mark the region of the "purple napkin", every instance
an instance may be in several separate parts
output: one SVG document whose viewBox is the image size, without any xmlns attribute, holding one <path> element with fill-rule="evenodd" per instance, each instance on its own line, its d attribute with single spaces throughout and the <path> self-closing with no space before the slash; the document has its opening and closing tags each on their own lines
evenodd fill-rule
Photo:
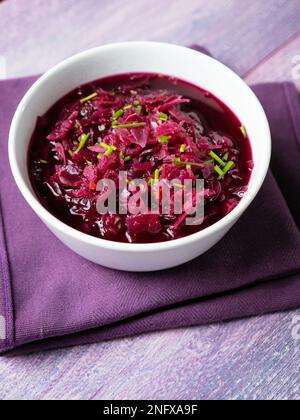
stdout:
<svg viewBox="0 0 300 420">
<path fill-rule="evenodd" d="M 10 122 L 19 100 L 35 79 L 28 78 L 0 82 L 0 314 L 0 353 L 14 354 L 78 344 L 90 343 L 157 330 L 202 324 L 290 309 L 300 305 L 300 197 L 299 193 L 300 175 L 300 108 L 296 91 L 293 85 L 288 83 L 261 85 L 254 88 L 262 102 L 268 115 L 273 135 L 273 148 L 272 169 L 259 195 L 246 213 L 225 238 L 205 255 L 181 267 L 163 272 L 139 274 L 118 272 L 95 265 L 74 254 L 52 235 L 23 200 L 12 178 L 7 157 L 7 141 Z"/>
</svg>

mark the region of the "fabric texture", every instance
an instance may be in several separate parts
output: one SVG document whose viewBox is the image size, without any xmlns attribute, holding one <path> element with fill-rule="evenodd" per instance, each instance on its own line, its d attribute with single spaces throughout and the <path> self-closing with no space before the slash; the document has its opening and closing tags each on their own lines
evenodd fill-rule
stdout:
<svg viewBox="0 0 300 420">
<path fill-rule="evenodd" d="M 12 355 L 65 346 L 90 343 L 158 330 L 217 322 L 295 308 L 300 305 L 300 197 L 299 193 L 300 169 L 300 107 L 296 90 L 291 83 L 269 84 L 255 86 L 254 90 L 265 108 L 271 127 L 273 139 L 273 152 L 271 170 L 258 196 L 240 220 L 224 239 L 204 255 L 181 267 L 156 273 L 126 273 L 107 269 L 84 260 L 65 247 L 41 222 L 22 198 L 13 179 L 9 166 L 7 150 L 8 133 L 12 116 L 20 99 L 36 78 L 0 81 L 0 352 Z"/>
</svg>

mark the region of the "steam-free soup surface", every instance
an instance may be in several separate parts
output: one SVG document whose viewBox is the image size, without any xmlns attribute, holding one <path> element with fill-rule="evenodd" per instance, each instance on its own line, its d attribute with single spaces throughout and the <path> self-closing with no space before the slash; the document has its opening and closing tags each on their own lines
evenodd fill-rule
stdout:
<svg viewBox="0 0 300 420">
<path fill-rule="evenodd" d="M 219 100 L 211 94 L 183 81 L 165 76 L 150 74 L 125 74 L 99 80 L 77 88 L 59 101 L 44 115 L 38 118 L 29 148 L 28 163 L 31 182 L 40 201 L 52 214 L 65 223 L 85 233 L 101 238 L 114 241 L 139 243 L 158 242 L 172 240 L 192 234 L 209 226 L 222 218 L 236 207 L 247 189 L 253 166 L 249 140 L 245 129 L 235 115 Z M 177 178 L 183 189 L 186 179 L 204 179 L 204 222 L 200 225 L 186 226 L 186 215 L 177 215 L 171 210 L 169 214 L 150 214 L 124 215 L 111 213 L 102 215 L 97 211 L 96 200 L 107 199 L 103 191 L 97 191 L 97 183 L 102 179 L 113 179 L 118 184 L 119 171 L 127 171 L 127 184 L 132 186 L 132 181 L 137 178 L 145 180 L 149 189 Z"/>
</svg>

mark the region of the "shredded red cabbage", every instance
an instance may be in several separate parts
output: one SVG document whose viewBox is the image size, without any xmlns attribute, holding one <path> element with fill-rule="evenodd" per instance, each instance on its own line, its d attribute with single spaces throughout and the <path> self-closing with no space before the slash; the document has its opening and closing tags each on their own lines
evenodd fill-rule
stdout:
<svg viewBox="0 0 300 420">
<path fill-rule="evenodd" d="M 253 166 L 248 136 L 238 120 L 223 103 L 210 94 L 182 81 L 156 75 L 123 75 L 98 81 L 75 90 L 53 106 L 45 116 L 39 117 L 29 150 L 29 170 L 34 188 L 41 201 L 53 214 L 66 223 L 88 234 L 110 240 L 128 242 L 158 242 L 179 238 L 203 229 L 222 218 L 238 204 L 246 190 Z M 185 180 L 204 179 L 205 216 L 202 225 L 185 226 L 186 214 L 142 214 L 132 215 L 110 214 L 100 215 L 95 207 L 97 199 L 106 201 L 111 190 L 97 191 L 97 182 L 102 179 L 112 179 L 118 184 L 119 171 L 128 171 L 127 184 L 136 178 L 145 180 L 150 189 L 154 181 L 167 182 L 177 178 L 183 186 Z M 191 204 L 195 197 L 191 197 Z"/>
</svg>

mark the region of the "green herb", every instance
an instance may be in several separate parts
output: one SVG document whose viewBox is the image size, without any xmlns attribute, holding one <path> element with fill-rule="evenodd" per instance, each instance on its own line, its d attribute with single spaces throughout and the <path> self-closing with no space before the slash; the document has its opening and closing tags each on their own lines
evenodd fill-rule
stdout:
<svg viewBox="0 0 300 420">
<path fill-rule="evenodd" d="M 39 159 L 39 163 L 42 164 L 46 164 L 49 162 L 46 160 L 41 159 L 40 161 Z"/>
<path fill-rule="evenodd" d="M 140 101 L 139 100 L 135 100 L 133 103 L 135 106 L 140 105 Z"/>
<path fill-rule="evenodd" d="M 186 165 L 186 163 L 181 161 L 180 158 L 174 158 L 173 163 L 177 164 L 178 165 Z"/>
<path fill-rule="evenodd" d="M 158 169 L 156 169 L 154 173 L 154 181 L 158 181 L 159 179 L 160 174 L 160 170 Z"/>
<path fill-rule="evenodd" d="M 84 147 L 88 139 L 90 138 L 91 134 L 89 133 L 85 134 L 82 134 L 80 142 L 77 148 L 74 153 L 75 153 L 75 154 L 80 152 Z"/>
<path fill-rule="evenodd" d="M 172 137 L 170 136 L 161 136 L 158 141 L 160 142 L 158 143 L 168 143 L 169 141 Z"/>
<path fill-rule="evenodd" d="M 215 152 L 211 151 L 210 154 L 211 157 L 222 166 L 225 166 L 226 165 L 223 161 Z"/>
<path fill-rule="evenodd" d="M 115 146 L 111 145 L 104 154 L 106 156 L 110 156 L 113 152 L 117 150 L 117 148 Z"/>
<path fill-rule="evenodd" d="M 228 162 L 229 155 L 228 151 L 222 158 L 222 160 L 226 162 L 227 160 Z"/>
<path fill-rule="evenodd" d="M 175 158 L 173 159 L 173 163 L 174 163 L 178 165 L 184 165 L 186 164 L 179 159 L 181 158 Z"/>
<path fill-rule="evenodd" d="M 132 108 L 132 105 L 127 105 L 123 107 L 124 112 L 125 111 L 128 110 Z"/>
<path fill-rule="evenodd" d="M 180 153 L 184 153 L 186 149 L 187 145 L 186 144 L 182 144 L 180 147 Z"/>
<path fill-rule="evenodd" d="M 233 161 L 229 161 L 222 170 L 220 167 L 216 166 L 215 165 L 215 170 L 218 174 L 219 175 L 218 180 L 220 180 L 224 179 L 224 176 L 234 167 L 234 163 Z"/>
<path fill-rule="evenodd" d="M 202 168 L 203 166 L 203 164 L 201 164 L 193 162 L 184 162 L 179 159 L 181 158 L 176 158 L 173 160 L 173 164 L 174 163 L 178 165 L 182 165 L 191 166 L 189 167 L 193 166 Z"/>
<path fill-rule="evenodd" d="M 164 122 L 167 122 L 169 118 L 168 115 L 162 112 L 160 112 L 160 120 Z"/>
<path fill-rule="evenodd" d="M 113 120 L 118 120 L 122 115 L 123 117 L 124 111 L 124 109 L 119 109 L 119 110 L 115 112 L 113 116 Z"/>
<path fill-rule="evenodd" d="M 98 154 L 97 159 L 101 160 L 102 158 L 101 154 Z"/>
<path fill-rule="evenodd" d="M 80 128 L 79 127 L 79 126 L 76 122 L 74 125 L 75 130 L 76 129 Z"/>
<path fill-rule="evenodd" d="M 142 111 L 142 106 L 138 105 L 140 106 L 137 106 L 136 111 L 139 113 L 143 112 Z"/>
<path fill-rule="evenodd" d="M 243 126 L 241 126 L 240 129 L 245 139 L 249 138 L 248 137 L 247 131 L 245 127 Z"/>
<path fill-rule="evenodd" d="M 151 186 L 153 183 L 154 181 L 151 177 L 148 181 L 148 185 Z"/>
<path fill-rule="evenodd" d="M 224 177 L 224 173 L 220 167 L 216 165 L 214 168 L 215 172 L 219 175 L 219 179 L 222 179 Z"/>
<path fill-rule="evenodd" d="M 80 103 L 84 103 L 96 97 L 97 95 L 97 93 L 94 93 L 80 100 Z"/>
<path fill-rule="evenodd" d="M 113 123 L 112 128 L 116 129 L 127 128 L 133 128 L 144 127 L 145 125 L 145 123 L 130 123 L 128 124 L 123 124 L 117 125 L 119 124 L 114 124 Z"/>
<path fill-rule="evenodd" d="M 131 156 L 127 156 L 124 158 L 124 162 L 128 162 L 133 158 Z"/>
<path fill-rule="evenodd" d="M 223 170 L 224 175 L 231 170 L 234 166 L 235 165 L 233 161 L 229 161 L 226 165 Z"/>
<path fill-rule="evenodd" d="M 175 183 L 172 185 L 177 188 L 183 189 L 186 187 L 184 185 Z"/>
<path fill-rule="evenodd" d="M 110 147 L 110 146 L 103 142 L 102 143 L 101 141 L 100 146 L 108 150 Z"/>
</svg>

